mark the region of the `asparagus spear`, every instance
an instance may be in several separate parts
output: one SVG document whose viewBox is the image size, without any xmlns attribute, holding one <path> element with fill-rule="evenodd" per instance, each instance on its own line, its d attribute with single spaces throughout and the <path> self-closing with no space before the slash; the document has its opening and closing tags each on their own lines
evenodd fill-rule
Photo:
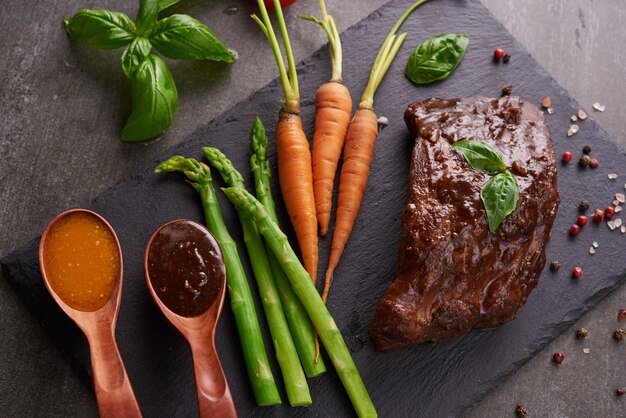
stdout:
<svg viewBox="0 0 626 418">
<path fill-rule="evenodd" d="M 231 305 L 241 343 L 248 375 L 257 404 L 261 406 L 280 404 L 281 400 L 270 367 L 252 297 L 241 261 L 239 257 L 236 245 L 227 230 L 220 210 L 212 180 L 209 167 L 191 158 L 186 158 L 179 156 L 174 156 L 159 164 L 155 170 L 156 173 L 179 171 L 185 174 L 192 186 L 200 195 L 206 220 L 207 227 L 215 236 L 223 252 L 227 275 L 227 283 Z"/>
<path fill-rule="evenodd" d="M 238 208 L 255 222 L 259 231 L 283 268 L 296 294 L 304 306 L 328 353 L 359 417 L 376 417 L 377 413 L 339 330 L 313 283 L 291 247 L 286 236 L 272 219 L 262 205 L 253 196 L 242 188 L 231 188 L 222 189 L 230 201 Z"/>
<path fill-rule="evenodd" d="M 272 252 L 268 249 L 267 253 L 277 287 L 278 287 L 285 314 L 305 372 L 308 377 L 314 377 L 323 373 L 327 370 L 321 357 L 315 362 L 316 348 L 312 328 L 306 311 L 294 292 L 290 283 L 278 261 Z M 255 182 L 256 196 L 267 211 L 273 222 L 278 223 L 270 186 L 271 169 L 266 158 L 268 145 L 265 129 L 260 119 L 257 117 L 254 123 L 250 134 L 251 148 L 250 166 L 254 176 Z"/>
<path fill-rule="evenodd" d="M 239 209 L 237 210 L 243 231 L 244 239 L 257 283 L 275 349 L 277 359 L 281 368 L 287 394 L 291 406 L 307 406 L 312 403 L 310 393 L 294 342 L 291 336 L 277 288 L 262 239 L 254 222 Z M 212 167 L 218 170 L 225 182 L 231 187 L 245 188 L 243 176 L 234 168 L 231 161 L 220 151 L 216 148 L 203 146 L 202 151 Z"/>
</svg>

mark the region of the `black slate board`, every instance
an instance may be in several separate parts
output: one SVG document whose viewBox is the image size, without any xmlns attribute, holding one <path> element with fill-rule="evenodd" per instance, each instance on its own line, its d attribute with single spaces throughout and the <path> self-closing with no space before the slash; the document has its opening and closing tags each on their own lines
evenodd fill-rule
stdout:
<svg viewBox="0 0 626 418">
<path fill-rule="evenodd" d="M 572 115 L 580 108 L 509 34 L 479 2 L 466 0 L 436 0 L 421 7 L 402 28 L 410 34 L 376 97 L 376 112 L 389 118 L 389 125 L 379 137 L 363 206 L 341 264 L 337 270 L 329 306 L 345 338 L 381 416 L 459 416 L 603 298 L 626 277 L 626 259 L 623 254 L 625 236 L 604 226 L 588 225 L 575 240 L 566 235 L 569 225 L 576 219 L 578 199 L 584 197 L 600 208 L 609 204 L 616 192 L 624 192 L 624 152 L 607 140 L 606 135 L 591 119 L 580 123 L 580 132 L 568 140 L 565 135 Z M 395 271 L 401 226 L 399 216 L 406 199 L 407 177 L 412 141 L 401 118 L 408 103 L 430 97 L 499 96 L 502 85 L 513 83 L 515 93 L 538 105 L 545 96 L 551 96 L 555 113 L 547 117 L 555 143 L 556 156 L 568 149 L 578 152 L 586 142 L 593 145 L 593 155 L 603 163 L 599 169 L 582 171 L 573 164 L 560 166 L 559 185 L 562 201 L 548 249 L 548 260 L 560 259 L 564 267 L 556 275 L 546 268 L 540 282 L 515 321 L 492 330 L 476 331 L 443 344 L 422 346 L 385 354 L 375 352 L 366 333 L 376 305 Z M 141 259 L 149 236 L 162 222 L 181 217 L 203 220 L 197 194 L 177 175 L 153 175 L 154 162 L 100 196 L 89 207 L 105 216 L 117 231 L 124 253 L 124 289 L 117 331 L 121 353 L 145 417 L 193 416 L 197 413 L 191 361 L 187 347 L 156 310 L 144 285 Z M 315 416 L 352 416 L 350 403 L 333 371 L 310 382 L 314 404 L 305 410 L 286 407 L 256 408 L 245 373 L 232 316 L 226 307 L 218 330 L 217 345 L 240 416 L 298 415 Z M 26 304 L 85 379 L 90 378 L 89 354 L 84 337 L 53 303 L 40 278 L 36 239 L 2 260 L 2 269 Z M 259 115 L 265 121 L 271 138 L 282 94 L 277 80 L 218 118 L 163 157 L 176 153 L 201 159 L 200 146 L 211 145 L 220 147 L 249 179 L 247 135 L 254 116 Z M 396 19 L 413 1 L 394 0 L 343 34 L 346 82 L 356 102 L 365 84 L 375 51 Z M 463 63 L 447 81 L 424 87 L 413 87 L 402 74 L 412 48 L 432 35 L 452 31 L 470 35 L 470 46 Z M 304 128 L 312 132 L 314 90 L 329 77 L 329 58 L 325 47 L 299 65 Z M 220 198 L 230 232 L 242 243 L 240 227 L 227 200 Z M 496 45 L 511 53 L 512 61 L 507 65 L 494 63 L 490 54 Z M 330 239 L 320 240 L 320 271 L 324 271 Z M 568 276 L 573 265 L 582 265 L 586 274 L 576 282 Z M 291 232 L 283 205 L 277 207 L 285 228 Z M 592 258 L 587 251 L 593 240 L 602 244 Z M 279 370 L 273 360 L 274 372 L 286 403 Z M 621 175 L 615 182 L 606 177 L 611 171 Z M 274 358 L 270 340 L 266 339 L 269 354 Z M 279 196 L 275 178 L 274 193 Z"/>
</svg>

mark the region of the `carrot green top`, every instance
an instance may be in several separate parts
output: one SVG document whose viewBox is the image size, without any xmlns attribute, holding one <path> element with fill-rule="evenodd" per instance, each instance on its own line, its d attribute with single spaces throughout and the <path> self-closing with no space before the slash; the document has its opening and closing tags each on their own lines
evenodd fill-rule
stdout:
<svg viewBox="0 0 626 418">
<path fill-rule="evenodd" d="M 413 11 L 429 0 L 421 0 L 416 2 L 410 7 L 405 12 L 396 23 L 387 36 L 380 49 L 372 67 L 369 80 L 362 96 L 359 108 L 364 109 L 373 109 L 374 95 L 381 82 L 389 68 L 406 37 L 406 33 L 395 35 L 400 27 Z"/>
<path fill-rule="evenodd" d="M 279 0 L 273 0 L 281 34 L 283 38 L 283 42 L 287 59 L 288 71 L 285 65 L 276 36 L 263 0 L 257 0 L 260 11 L 261 19 L 255 13 L 251 17 L 260 27 L 270 43 L 277 64 L 282 85 L 285 97 L 285 102 L 283 106 L 283 110 L 295 113 L 299 112 L 299 90 L 295 63 L 286 25 Z"/>
<path fill-rule="evenodd" d="M 320 7 L 322 15 L 322 21 L 312 16 L 300 16 L 302 19 L 314 22 L 321 26 L 323 28 L 327 35 L 329 43 L 332 62 L 332 72 L 331 81 L 338 82 L 342 82 L 342 47 L 340 37 L 333 18 L 332 16 L 328 15 L 324 0 L 320 0 Z"/>
</svg>

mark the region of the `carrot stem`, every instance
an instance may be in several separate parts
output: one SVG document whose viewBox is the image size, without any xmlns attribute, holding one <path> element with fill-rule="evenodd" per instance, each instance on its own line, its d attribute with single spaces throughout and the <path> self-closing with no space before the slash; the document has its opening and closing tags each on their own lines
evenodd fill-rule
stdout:
<svg viewBox="0 0 626 418">
<path fill-rule="evenodd" d="M 406 33 L 396 37 L 397 31 L 407 18 L 420 6 L 429 0 L 419 0 L 406 10 L 404 14 L 400 17 L 387 36 L 381 47 L 373 64 L 369 80 L 361 99 L 359 107 L 363 109 L 373 109 L 374 95 L 406 37 Z"/>
<path fill-rule="evenodd" d="M 332 64 L 332 74 L 331 81 L 336 82 L 342 82 L 342 46 L 338 31 L 334 20 L 332 16 L 328 15 L 324 0 L 320 0 L 320 7 L 322 15 L 322 19 L 320 20 L 312 16 L 300 16 L 301 19 L 311 21 L 321 26 L 325 32 L 327 36 L 330 48 Z"/>
</svg>

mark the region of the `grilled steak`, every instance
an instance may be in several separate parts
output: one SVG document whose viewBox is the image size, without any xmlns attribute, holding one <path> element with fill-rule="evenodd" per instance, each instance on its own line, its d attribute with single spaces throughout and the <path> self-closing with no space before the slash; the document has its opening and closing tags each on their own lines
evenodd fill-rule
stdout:
<svg viewBox="0 0 626 418">
<path fill-rule="evenodd" d="M 378 305 L 369 333 L 378 350 L 391 350 L 428 341 L 439 342 L 467 332 L 473 328 L 493 327 L 512 320 L 536 284 L 545 263 L 545 250 L 559 203 L 556 165 L 551 138 L 541 110 L 517 97 L 495 99 L 474 97 L 462 99 L 431 99 L 410 105 L 405 112 L 405 122 L 416 139 L 410 168 L 408 202 L 402 214 L 403 229 L 399 254 L 399 266 L 392 283 Z M 501 154 L 506 164 L 517 178 L 520 189 L 520 198 L 516 210 L 504 220 L 495 233 L 490 233 L 479 191 L 490 175 L 473 170 L 463 157 L 450 144 L 463 139 L 475 139 L 484 141 Z"/>
</svg>

